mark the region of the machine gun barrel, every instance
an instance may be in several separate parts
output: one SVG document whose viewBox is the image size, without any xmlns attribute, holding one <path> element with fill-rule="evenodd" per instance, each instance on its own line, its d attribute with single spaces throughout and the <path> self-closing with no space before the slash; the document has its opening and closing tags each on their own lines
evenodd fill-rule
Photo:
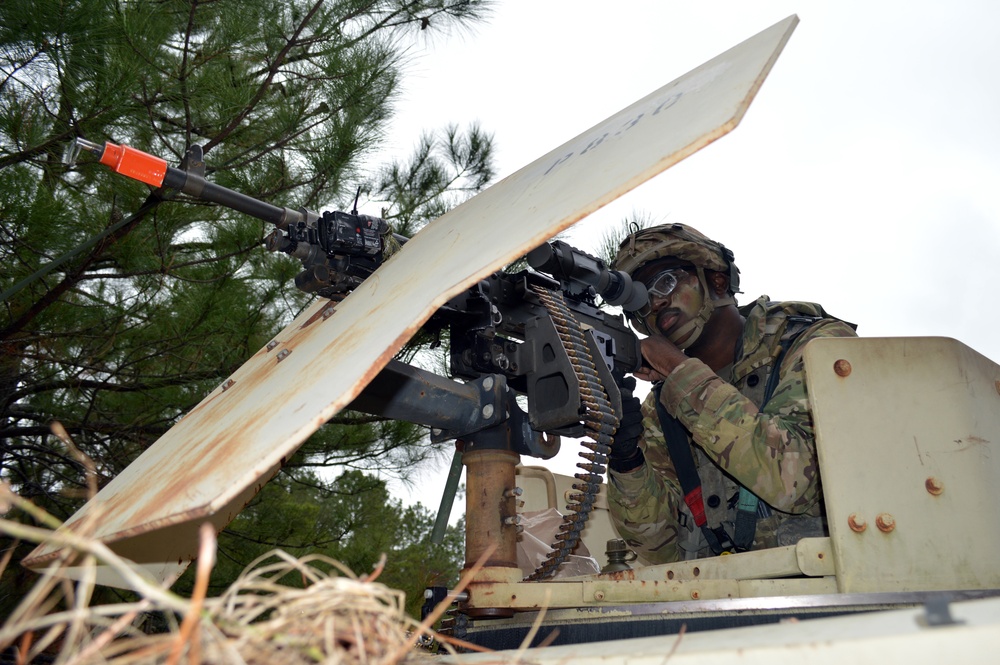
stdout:
<svg viewBox="0 0 1000 665">
<path fill-rule="evenodd" d="M 321 214 L 302 208 L 297 210 L 273 205 L 207 180 L 202 147 L 197 145 L 189 147 L 180 168 L 169 167 L 165 160 L 133 148 L 106 142 L 103 146 L 78 137 L 72 142 L 66 160 L 71 165 L 82 150 L 91 153 L 115 172 L 155 187 L 166 187 L 182 192 L 200 200 L 215 203 L 273 224 L 277 227 L 263 242 L 268 250 L 283 252 L 301 261 L 304 269 L 295 279 L 296 286 L 304 291 L 327 297 L 341 297 L 355 288 L 381 265 L 386 256 L 387 239 L 391 232 L 389 224 L 381 218 L 358 214 L 356 199 L 353 212 L 326 211 Z M 391 234 L 399 245 L 406 242 L 406 237 Z"/>
<path fill-rule="evenodd" d="M 117 173 L 138 180 L 154 187 L 169 187 L 203 200 L 219 204 L 268 222 L 282 229 L 300 222 L 316 221 L 318 215 L 305 209 L 295 210 L 270 204 L 206 180 L 204 176 L 204 164 L 199 146 L 193 146 L 187 157 L 188 169 L 170 167 L 165 160 L 128 146 L 106 142 L 103 146 L 77 137 L 73 149 L 74 156 L 83 150 L 98 156 L 99 161 Z"/>
</svg>

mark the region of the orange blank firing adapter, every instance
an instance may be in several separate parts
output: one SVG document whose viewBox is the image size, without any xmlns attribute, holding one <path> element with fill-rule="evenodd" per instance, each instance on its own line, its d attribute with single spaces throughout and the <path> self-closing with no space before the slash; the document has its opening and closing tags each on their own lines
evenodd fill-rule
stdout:
<svg viewBox="0 0 1000 665">
<path fill-rule="evenodd" d="M 161 186 L 168 168 L 165 160 L 133 148 L 123 145 L 119 146 L 106 141 L 101 157 L 100 162 L 118 173 L 156 187 Z"/>
</svg>

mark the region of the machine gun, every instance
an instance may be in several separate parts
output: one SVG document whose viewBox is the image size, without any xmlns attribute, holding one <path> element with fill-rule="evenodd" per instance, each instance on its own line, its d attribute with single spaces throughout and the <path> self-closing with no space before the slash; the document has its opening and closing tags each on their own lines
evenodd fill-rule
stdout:
<svg viewBox="0 0 1000 665">
<path fill-rule="evenodd" d="M 466 466 L 469 495 L 496 495 L 481 504 L 501 505 L 500 514 L 469 515 L 466 554 L 469 565 L 494 546 L 498 532 L 502 541 L 487 565 L 516 566 L 515 547 L 518 524 L 513 489 L 514 468 L 523 454 L 548 460 L 560 450 L 560 436 L 586 437 L 575 489 L 562 530 L 547 561 L 530 577 L 537 580 L 551 575 L 576 547 L 599 490 L 622 409 L 620 387 L 629 385 L 625 375 L 641 366 L 639 342 L 622 315 L 603 311 L 597 299 L 631 312 L 640 310 L 648 302 L 645 287 L 593 257 L 559 240 L 537 246 L 527 257 L 532 270 L 498 271 L 447 302 L 423 327 L 438 338 L 446 330 L 450 343 L 450 379 L 400 361 L 391 361 L 350 405 L 350 409 L 429 426 L 435 441 L 455 439 L 461 452 L 455 459 Z M 277 227 L 265 240 L 266 248 L 298 258 L 304 267 L 294 280 L 298 289 L 339 301 L 365 280 L 386 260 L 392 242 L 406 243 L 381 219 L 353 212 L 331 211 L 318 213 L 275 206 L 207 181 L 201 146 L 189 148 L 182 168 L 169 167 L 164 160 L 126 146 L 100 145 L 78 138 L 71 151 L 72 159 L 85 150 L 117 172 L 156 187 L 165 187 L 269 221 Z M 435 533 L 442 533 L 454 486 L 447 488 Z M 526 395 L 527 411 L 517 400 L 518 395 Z"/>
</svg>

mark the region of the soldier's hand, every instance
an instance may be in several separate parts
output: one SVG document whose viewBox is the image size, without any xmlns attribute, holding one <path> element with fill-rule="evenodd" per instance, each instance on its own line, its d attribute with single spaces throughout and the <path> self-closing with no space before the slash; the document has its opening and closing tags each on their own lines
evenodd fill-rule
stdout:
<svg viewBox="0 0 1000 665">
<path fill-rule="evenodd" d="M 688 359 L 687 355 L 671 342 L 661 335 L 653 335 L 641 341 L 641 350 L 644 360 L 644 365 L 633 373 L 637 378 L 652 382 L 662 381 L 681 363 Z"/>
<path fill-rule="evenodd" d="M 639 439 L 643 432 L 641 405 L 639 398 L 629 395 L 623 395 L 622 400 L 623 413 L 617 430 L 613 438 L 612 447 L 609 457 L 609 467 L 613 470 L 619 472 L 627 472 L 632 471 L 642 465 L 644 461 L 644 456 L 638 445 Z"/>
</svg>

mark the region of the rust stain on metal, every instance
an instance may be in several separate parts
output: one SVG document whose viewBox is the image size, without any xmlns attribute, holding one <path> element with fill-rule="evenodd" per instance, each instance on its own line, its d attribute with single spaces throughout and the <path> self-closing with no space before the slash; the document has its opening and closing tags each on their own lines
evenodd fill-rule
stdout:
<svg viewBox="0 0 1000 665">
<path fill-rule="evenodd" d="M 221 494 L 199 498 L 197 504 L 165 514 L 162 507 L 176 504 L 179 497 L 190 496 L 192 479 L 218 475 L 217 471 L 231 466 L 234 455 L 238 454 L 245 440 L 252 439 L 273 417 L 266 409 L 250 410 L 235 424 L 222 429 L 213 429 L 220 416 L 213 409 L 214 403 L 224 392 L 219 390 L 210 395 L 184 417 L 186 433 L 190 429 L 200 441 L 196 450 L 191 450 L 160 467 L 155 487 L 144 484 L 102 497 L 101 512 L 119 517 L 118 523 L 126 527 L 102 534 L 101 540 L 106 543 L 116 542 L 189 521 L 211 518 L 220 507 L 214 504 Z M 229 389 L 233 393 L 246 394 L 270 385 L 274 365 L 258 365 L 235 381 Z M 366 371 L 364 377 L 355 384 L 356 392 L 360 391 L 393 355 L 392 349 L 386 349 L 378 362 Z M 41 556 L 31 557 L 32 566 L 54 559 L 59 555 L 58 551 L 41 552 Z M 259 478 L 249 486 L 259 490 L 263 484 Z M 314 429 L 322 425 L 327 419 L 317 418 Z M 73 520 L 66 528 L 74 528 L 80 522 Z M 300 342 L 301 337 L 293 337 L 285 342 Z M 408 339 L 408 332 L 400 336 Z M 262 471 L 261 478 L 268 474 Z"/>
<path fill-rule="evenodd" d="M 964 438 L 955 439 L 953 442 L 958 446 L 955 450 L 958 452 L 968 450 L 981 450 L 983 446 L 988 446 L 991 442 L 990 440 L 971 434 Z"/>
<path fill-rule="evenodd" d="M 113 542 L 182 522 L 212 516 L 211 496 L 200 506 L 162 518 L 154 518 L 161 508 L 187 493 L 192 478 L 203 477 L 230 464 L 242 441 L 263 427 L 271 418 L 266 409 L 249 410 L 236 426 L 231 426 L 208 435 L 196 454 L 186 456 L 182 463 L 177 464 L 167 473 L 158 477 L 154 492 L 147 494 L 148 486 L 106 497 L 101 508 L 107 515 L 126 514 L 131 527 L 106 536 L 104 542 Z M 248 392 L 268 383 L 270 371 L 267 367 L 259 366 L 232 387 L 233 391 Z M 205 433 L 219 418 L 209 412 L 196 420 L 202 421 L 192 425 Z M 193 410 L 188 417 L 207 407 L 208 403 L 203 402 L 200 409 Z M 142 495 L 142 501 L 137 501 L 137 492 Z"/>
<path fill-rule="evenodd" d="M 837 375 L 842 377 L 846 377 L 850 375 L 852 371 L 852 367 L 849 361 L 842 359 L 838 359 L 834 364 L 834 370 Z"/>
<path fill-rule="evenodd" d="M 690 595 L 692 599 L 696 600 L 700 599 L 700 592 L 697 590 L 692 590 Z"/>
<path fill-rule="evenodd" d="M 894 518 L 890 513 L 880 513 L 876 518 L 876 525 L 879 530 L 885 533 L 893 531 L 896 525 Z"/>
<path fill-rule="evenodd" d="M 601 577 L 618 581 L 634 581 L 636 576 L 635 571 L 630 569 L 630 570 L 615 571 L 606 573 L 601 573 Z"/>
<path fill-rule="evenodd" d="M 207 503 L 197 508 L 185 511 L 165 518 L 153 519 L 152 515 L 183 491 L 189 482 L 185 474 L 157 479 L 162 483 L 160 490 L 151 495 L 148 500 L 144 494 L 141 507 L 145 509 L 132 514 L 129 521 L 134 526 L 109 535 L 102 540 L 106 542 L 114 542 L 173 525 L 182 522 L 210 517 L 213 511 Z M 123 513 L 135 506 L 136 498 L 134 494 L 124 493 L 109 498 L 103 506 L 108 514 Z M 197 473 L 201 460 L 192 463 L 188 470 L 192 473 Z"/>
<path fill-rule="evenodd" d="M 925 487 L 928 493 L 935 496 L 940 495 L 943 491 L 943 483 L 938 479 L 934 477 L 928 477 L 925 482 Z"/>
<path fill-rule="evenodd" d="M 995 383 L 995 388 L 999 395 L 1000 393 L 1000 380 L 996 380 Z"/>
<path fill-rule="evenodd" d="M 321 310 L 315 313 L 300 326 L 300 330 L 306 328 L 316 321 L 320 319 L 326 320 L 335 312 L 335 304 L 331 301 Z"/>
<path fill-rule="evenodd" d="M 861 533 L 865 531 L 867 527 L 866 521 L 855 513 L 853 513 L 848 516 L 848 525 L 851 530 L 858 533 Z"/>
</svg>

